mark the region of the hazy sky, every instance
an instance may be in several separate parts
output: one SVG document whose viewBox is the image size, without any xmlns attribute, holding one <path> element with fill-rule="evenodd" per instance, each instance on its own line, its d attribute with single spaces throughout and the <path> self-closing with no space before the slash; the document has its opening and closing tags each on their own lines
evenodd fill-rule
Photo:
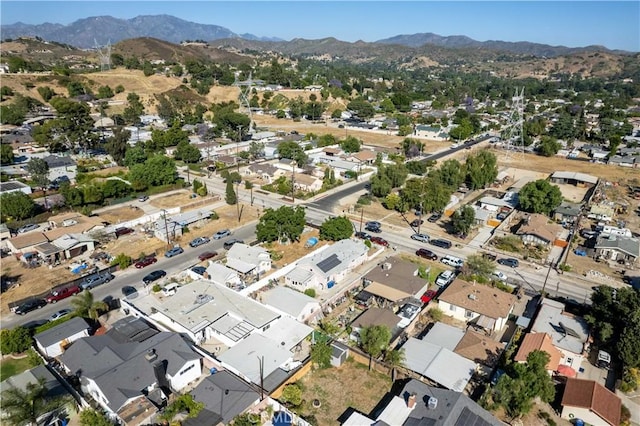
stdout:
<svg viewBox="0 0 640 426">
<path fill-rule="evenodd" d="M 288 40 L 295 38 L 315 39 L 332 36 L 345 41 L 374 41 L 396 35 L 429 32 L 444 36 L 465 35 L 477 40 L 525 41 L 573 47 L 600 45 L 613 49 L 640 51 L 640 1 L 537 1 L 533 2 L 521 1 L 449 1 L 445 2 L 423 1 L 392 2 L 388 1 L 226 1 L 65 1 L 14 1 L 0 0 L 1 24 L 21 22 L 30 24 L 53 23 L 68 24 L 78 19 L 94 16 L 108 15 L 120 18 L 132 18 L 139 15 L 167 14 L 193 22 L 223 26 L 236 33 L 251 33 L 258 36 L 279 37 Z"/>
</svg>

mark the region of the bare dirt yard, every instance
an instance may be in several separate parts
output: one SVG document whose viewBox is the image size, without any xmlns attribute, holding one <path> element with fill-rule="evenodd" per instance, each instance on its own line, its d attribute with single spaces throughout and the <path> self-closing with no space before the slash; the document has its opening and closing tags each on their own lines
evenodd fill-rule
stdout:
<svg viewBox="0 0 640 426">
<path fill-rule="evenodd" d="M 272 253 L 273 265 L 279 268 L 283 267 L 299 259 L 314 250 L 328 244 L 328 241 L 323 241 L 319 240 L 319 231 L 317 229 L 307 228 L 300 238 L 298 242 L 287 244 L 282 244 L 278 242 L 264 244 L 263 246 Z M 312 237 L 316 237 L 319 241 L 313 248 L 306 248 L 305 245 L 307 240 Z"/>
<path fill-rule="evenodd" d="M 297 382 L 303 386 L 303 407 L 299 412 L 304 415 L 311 415 L 315 416 L 319 425 L 330 425 L 339 423 L 338 419 L 349 407 L 363 413 L 369 413 L 390 389 L 391 381 L 389 377 L 375 371 L 369 371 L 366 365 L 349 360 L 339 368 L 332 368 L 321 370 L 313 370 Z M 320 407 L 314 409 L 312 402 L 316 399 L 320 401 Z"/>
<path fill-rule="evenodd" d="M 143 211 L 135 206 L 124 206 L 112 209 L 111 209 L 98 214 L 98 215 L 102 220 L 110 223 L 115 224 L 128 221 L 139 218 L 144 215 Z"/>
</svg>

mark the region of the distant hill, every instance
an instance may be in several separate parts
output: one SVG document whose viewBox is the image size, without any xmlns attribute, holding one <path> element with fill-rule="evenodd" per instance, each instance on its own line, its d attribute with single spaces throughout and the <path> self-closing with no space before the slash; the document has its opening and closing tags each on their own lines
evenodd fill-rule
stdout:
<svg viewBox="0 0 640 426">
<path fill-rule="evenodd" d="M 175 43 L 187 40 L 202 40 L 206 41 L 224 38 L 241 37 L 228 29 L 220 26 L 194 23 L 167 15 L 146 15 L 128 19 L 120 19 L 109 16 L 97 16 L 78 20 L 68 25 L 46 23 L 38 25 L 31 25 L 20 23 L 0 26 L 3 39 L 25 36 L 39 37 L 43 39 L 72 45 L 81 48 L 89 48 L 94 46 L 96 41 L 101 45 L 105 45 L 109 42 L 116 43 L 122 40 L 143 37 L 150 37 Z M 261 38 L 248 34 L 253 39 L 261 39 Z"/>
<path fill-rule="evenodd" d="M 552 46 L 538 43 L 524 42 L 487 41 L 483 42 L 472 39 L 466 36 L 457 35 L 453 36 L 442 36 L 432 33 L 417 33 L 408 35 L 399 35 L 389 38 L 376 41 L 375 43 L 384 44 L 393 44 L 406 46 L 416 48 L 422 47 L 427 44 L 451 48 L 476 48 L 489 50 L 510 52 L 525 55 L 531 55 L 539 57 L 554 57 L 586 52 L 609 52 L 621 54 L 627 52 L 616 50 L 610 50 L 603 46 L 589 46 L 576 48 L 572 48 L 563 46 Z"/>
</svg>

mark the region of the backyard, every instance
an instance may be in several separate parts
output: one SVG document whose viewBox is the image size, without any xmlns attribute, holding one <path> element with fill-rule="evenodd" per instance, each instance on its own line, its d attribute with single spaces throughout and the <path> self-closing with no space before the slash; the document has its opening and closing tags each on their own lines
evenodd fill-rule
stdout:
<svg viewBox="0 0 640 426">
<path fill-rule="evenodd" d="M 19 358 L 15 359 L 10 356 L 6 356 L 0 363 L 0 383 L 10 377 L 14 376 L 23 372 L 33 367 L 32 363 L 28 356 L 24 356 L 23 358 Z"/>
<path fill-rule="evenodd" d="M 339 368 L 334 368 L 313 370 L 297 382 L 302 388 L 302 404 L 296 411 L 304 417 L 315 416 L 318 425 L 338 424 L 338 418 L 350 407 L 362 413 L 368 413 L 377 405 L 380 400 L 391 388 L 391 378 L 375 371 L 369 371 L 367 366 L 350 359 Z M 321 405 L 316 409 L 312 403 L 317 399 Z"/>
</svg>

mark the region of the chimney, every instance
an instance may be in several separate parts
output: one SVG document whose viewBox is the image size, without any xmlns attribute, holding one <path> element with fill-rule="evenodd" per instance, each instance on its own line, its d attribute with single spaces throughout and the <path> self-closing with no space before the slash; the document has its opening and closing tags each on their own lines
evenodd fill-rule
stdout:
<svg viewBox="0 0 640 426">
<path fill-rule="evenodd" d="M 149 349 L 145 355 L 145 359 L 149 362 L 152 362 L 156 360 L 157 358 L 158 357 L 156 352 L 155 349 Z"/>
<path fill-rule="evenodd" d="M 409 409 L 413 409 L 415 407 L 416 403 L 416 395 L 417 394 L 413 393 L 409 395 L 407 402 L 407 406 Z"/>
</svg>

